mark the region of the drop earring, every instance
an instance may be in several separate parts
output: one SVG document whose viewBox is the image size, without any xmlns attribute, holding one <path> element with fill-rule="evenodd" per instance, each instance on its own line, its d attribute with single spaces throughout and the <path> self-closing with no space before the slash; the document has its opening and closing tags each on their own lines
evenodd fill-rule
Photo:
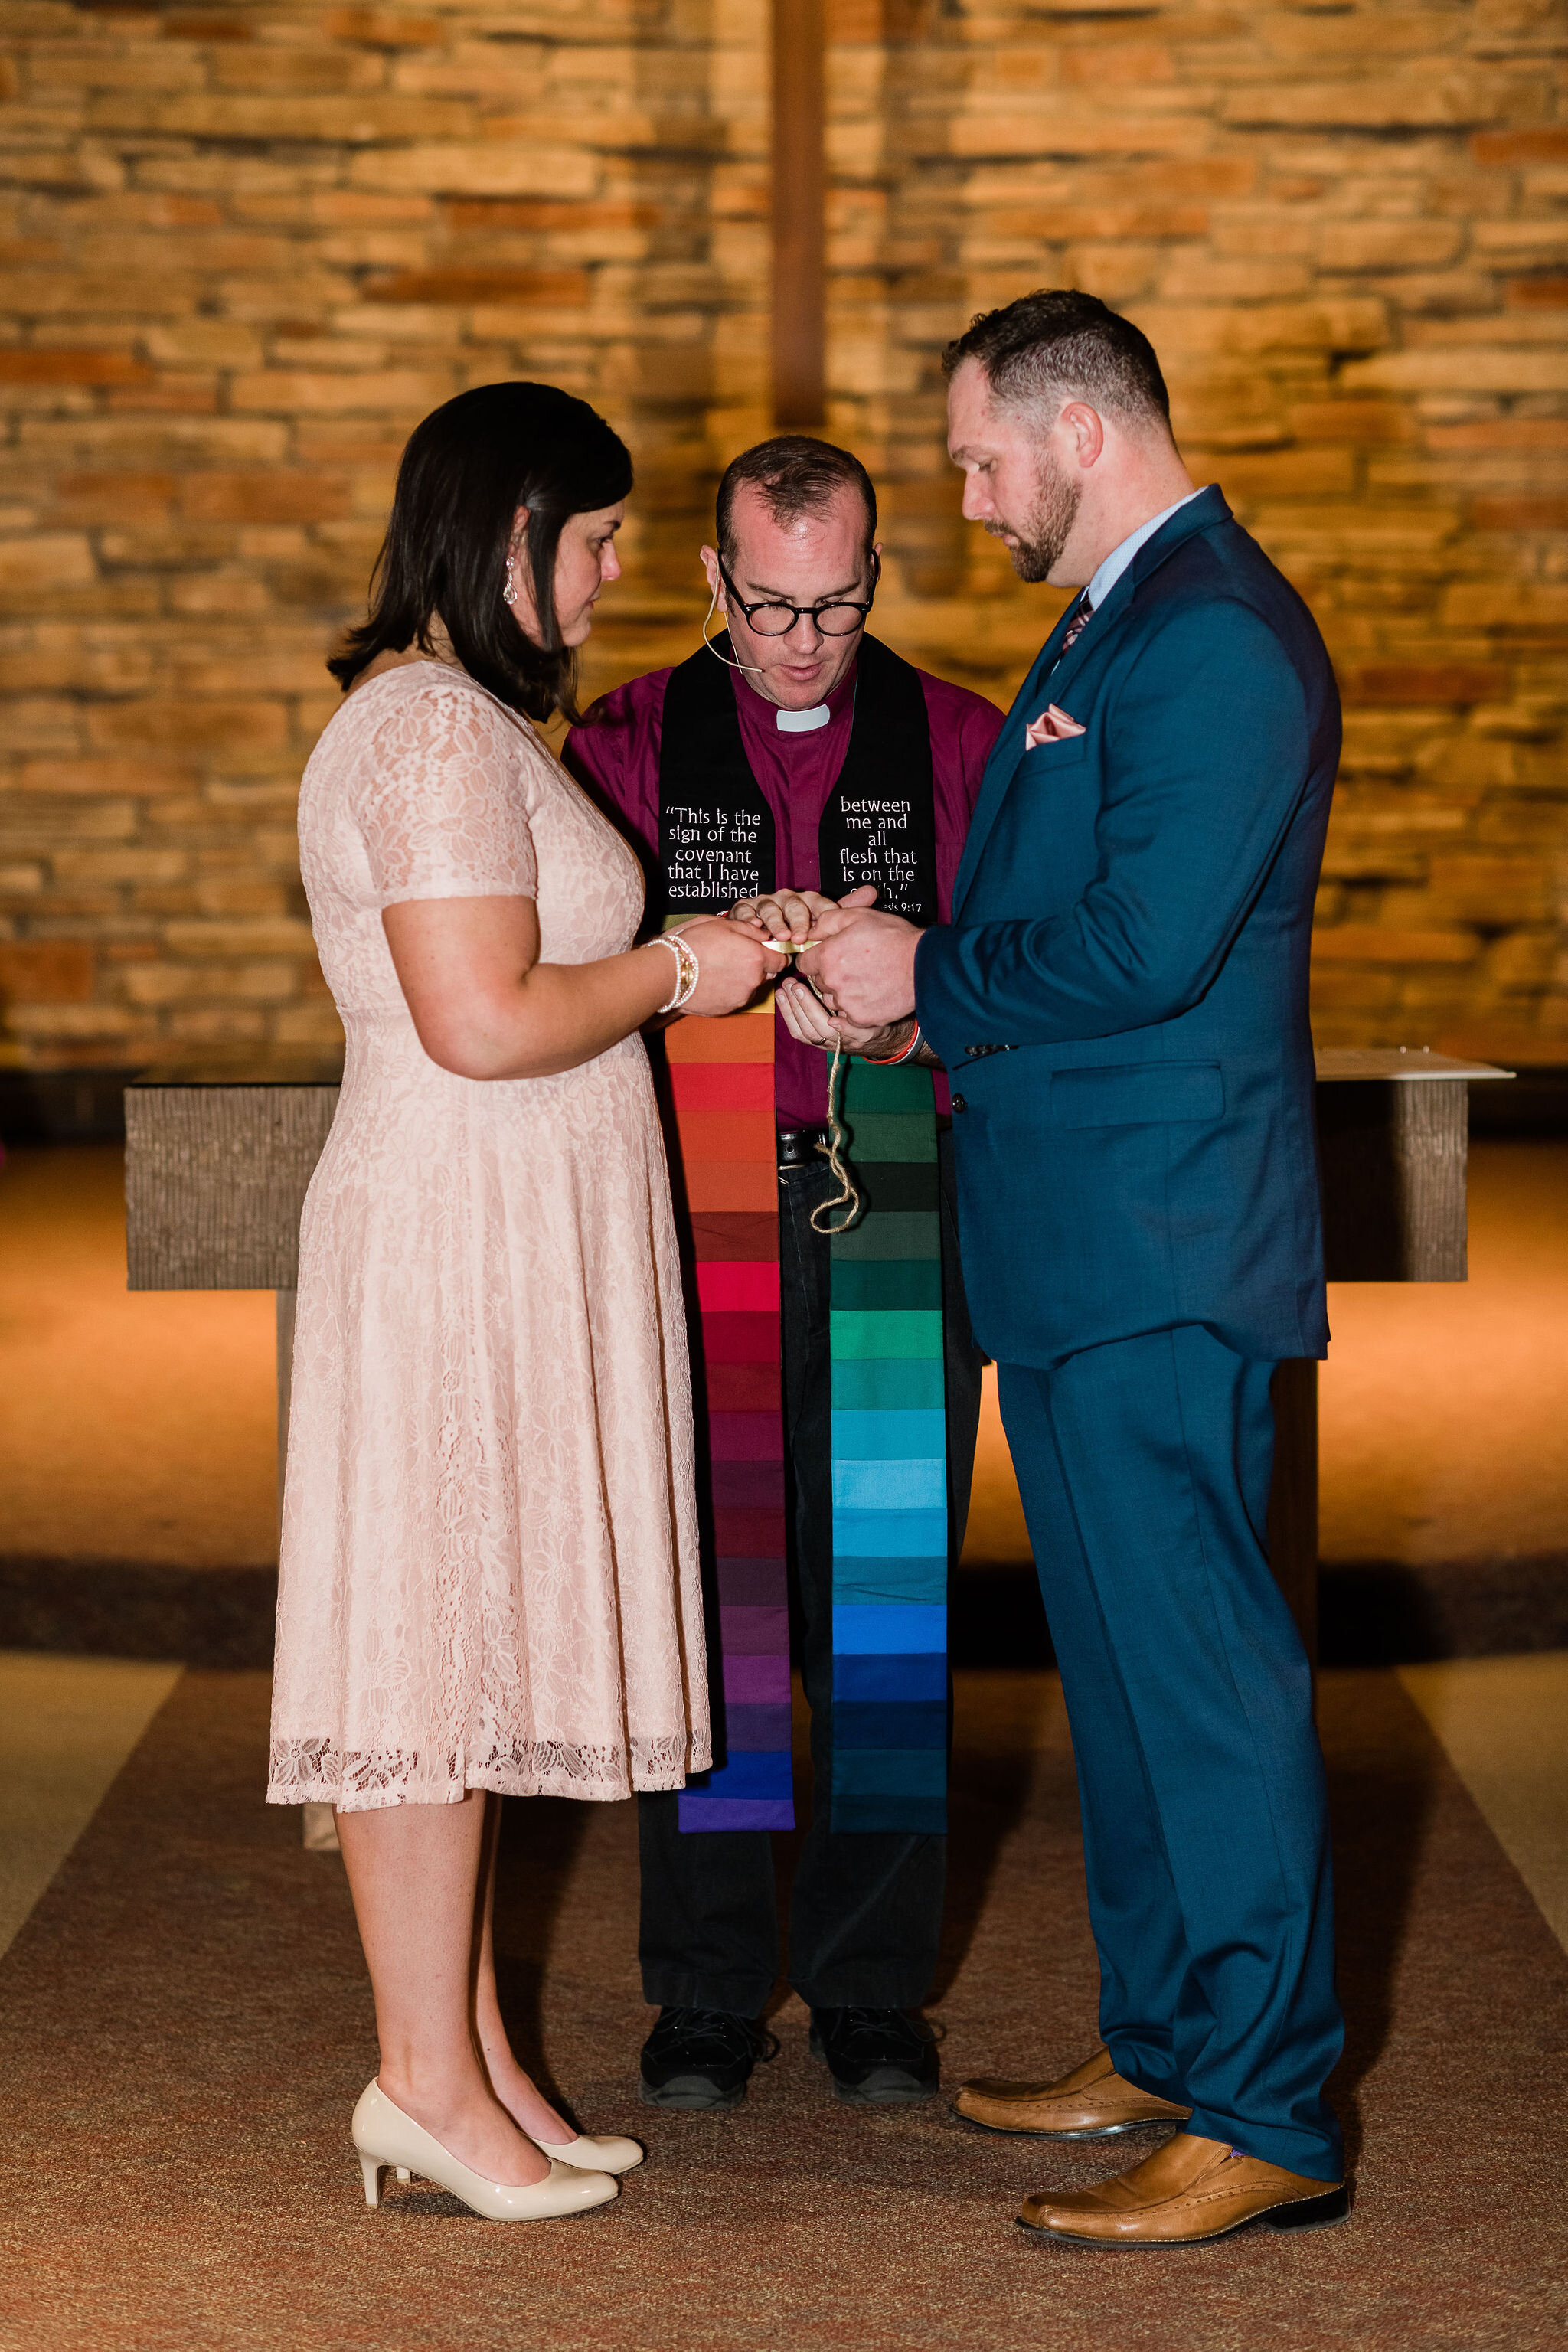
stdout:
<svg viewBox="0 0 1568 2352">
<path fill-rule="evenodd" d="M 516 605 L 517 594 L 514 569 L 515 555 L 509 551 L 506 564 L 503 601 L 509 608 Z"/>
</svg>

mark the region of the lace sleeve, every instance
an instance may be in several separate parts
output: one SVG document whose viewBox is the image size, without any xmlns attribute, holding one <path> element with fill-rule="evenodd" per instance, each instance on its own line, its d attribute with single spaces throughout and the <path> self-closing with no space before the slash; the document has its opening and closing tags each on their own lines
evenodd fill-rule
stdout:
<svg viewBox="0 0 1568 2352">
<path fill-rule="evenodd" d="M 407 697 L 376 726 L 353 806 L 366 847 L 377 906 L 453 897 L 536 896 L 536 864 L 527 810 L 521 749 L 512 724 L 480 695 L 458 683 L 437 679 Z"/>
</svg>

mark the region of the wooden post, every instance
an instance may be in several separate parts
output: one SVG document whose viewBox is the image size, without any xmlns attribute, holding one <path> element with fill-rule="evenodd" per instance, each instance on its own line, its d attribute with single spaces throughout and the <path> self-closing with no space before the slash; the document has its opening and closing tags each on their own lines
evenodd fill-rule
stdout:
<svg viewBox="0 0 1568 2352">
<path fill-rule="evenodd" d="M 1319 1537 L 1319 1501 L 1318 1364 L 1311 1359 L 1282 1360 L 1276 1368 L 1271 1388 L 1276 1430 L 1274 1472 L 1268 1508 L 1268 1537 L 1270 1567 L 1291 1609 L 1310 1660 L 1317 1664 Z"/>
<path fill-rule="evenodd" d="M 773 0 L 773 381 L 774 421 L 781 430 L 820 427 L 826 415 L 825 118 L 823 0 Z"/>
<path fill-rule="evenodd" d="M 1466 1189 L 1468 1083 L 1510 1076 L 1493 1066 L 1458 1061 L 1421 1049 L 1324 1049 L 1317 1055 L 1317 1112 L 1321 1163 L 1326 1271 L 1330 1281 L 1465 1281 L 1468 1273 Z M 1277 1444 L 1268 1528 L 1270 1563 L 1296 1619 L 1310 1661 L 1317 1664 L 1319 1538 L 1318 1366 L 1310 1360 L 1289 1360 L 1278 1365 L 1272 1386 Z"/>
<path fill-rule="evenodd" d="M 1323 1173 L 1325 1259 L 1329 1280 L 1462 1282 L 1468 1278 L 1467 1187 L 1468 1080 L 1439 1077 L 1404 1082 L 1352 1079 L 1321 1087 L 1318 1097 L 1320 1144 Z"/>
</svg>

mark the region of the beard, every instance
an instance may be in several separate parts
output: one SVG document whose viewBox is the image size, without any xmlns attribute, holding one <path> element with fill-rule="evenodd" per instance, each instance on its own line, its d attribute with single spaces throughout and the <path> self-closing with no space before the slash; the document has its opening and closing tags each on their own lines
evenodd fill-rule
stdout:
<svg viewBox="0 0 1568 2352">
<path fill-rule="evenodd" d="M 1047 453 L 1042 459 L 1040 479 L 1035 504 L 1026 523 L 1019 525 L 997 519 L 984 526 L 993 536 L 1008 535 L 1017 542 L 1010 551 L 1014 569 L 1020 580 L 1030 584 L 1046 582 L 1062 555 L 1078 512 L 1082 495 L 1082 482 L 1058 466 Z"/>
</svg>

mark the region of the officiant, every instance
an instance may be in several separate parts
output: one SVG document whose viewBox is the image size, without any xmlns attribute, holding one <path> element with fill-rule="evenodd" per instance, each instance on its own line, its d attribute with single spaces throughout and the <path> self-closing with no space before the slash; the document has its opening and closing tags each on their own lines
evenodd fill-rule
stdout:
<svg viewBox="0 0 1568 2352">
<path fill-rule="evenodd" d="M 715 1668 L 717 1769 L 684 1791 L 639 1798 L 642 1985 L 660 2015 L 641 2053 L 642 2097 L 689 2111 L 735 2106 L 773 2043 L 759 2021 L 781 1967 L 772 1834 L 794 1825 L 789 1728 L 790 1636 L 811 1711 L 814 1801 L 790 1895 L 787 1969 L 839 2099 L 885 2106 L 929 2099 L 939 2081 L 934 2044 L 917 2017 L 936 1966 L 945 1876 L 946 1580 L 963 1538 L 979 1410 L 979 1366 L 961 1285 L 945 1077 L 910 1062 L 890 1065 L 875 1036 L 851 1031 L 839 1104 L 849 1136 L 851 1199 L 827 1160 L 831 1022 L 798 983 L 790 1021 L 778 1007 L 671 1027 L 664 1087 L 674 1190 L 693 1277 L 690 1321 Z M 867 632 L 881 564 L 874 485 L 856 457 L 818 440 L 784 435 L 745 451 L 722 475 L 713 544 L 700 550 L 710 597 L 703 643 L 680 666 L 642 676 L 603 698 L 567 740 L 565 763 L 621 823 L 646 862 L 650 929 L 768 898 L 788 917 L 795 892 L 875 891 L 877 903 L 923 925 L 945 920 L 971 814 L 1002 715 L 984 698 L 912 667 Z"/>
</svg>

